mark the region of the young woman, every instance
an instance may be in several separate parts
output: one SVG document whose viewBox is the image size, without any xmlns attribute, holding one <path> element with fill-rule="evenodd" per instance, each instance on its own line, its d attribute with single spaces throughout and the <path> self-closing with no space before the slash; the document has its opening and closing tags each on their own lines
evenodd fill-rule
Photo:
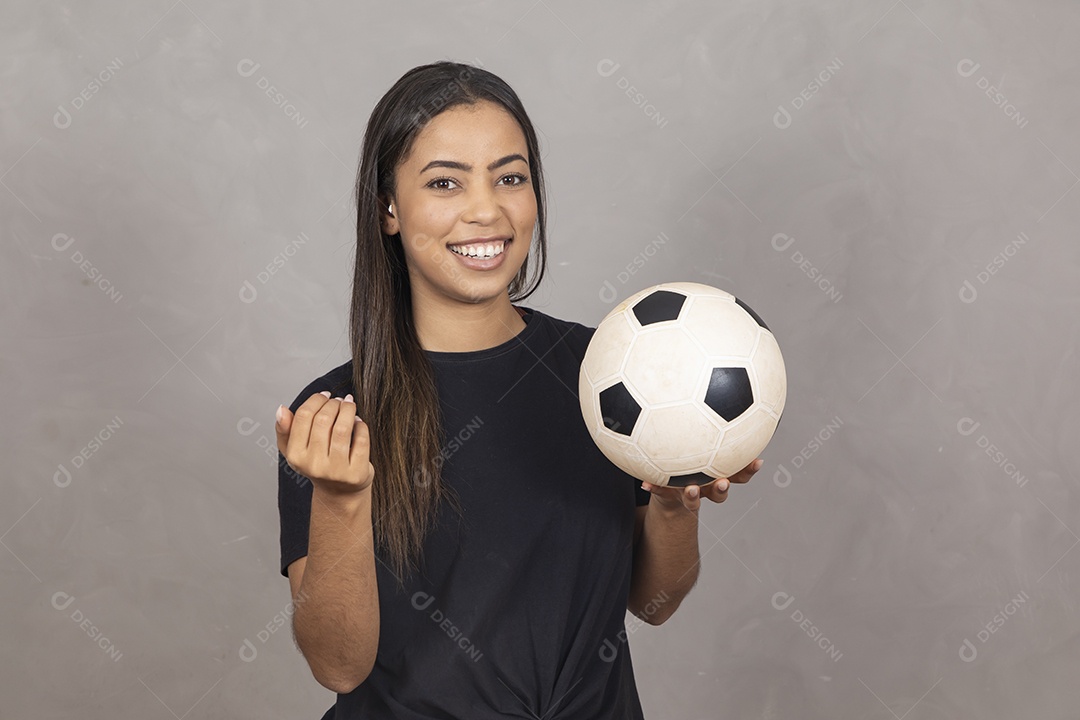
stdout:
<svg viewBox="0 0 1080 720">
<path fill-rule="evenodd" d="M 645 486 L 610 463 L 594 444 L 584 424 L 576 392 L 580 364 L 594 329 L 521 306 L 543 276 L 546 257 L 544 186 L 537 136 L 515 91 L 491 72 L 465 64 L 439 62 L 407 71 L 376 105 L 367 127 L 357 181 L 357 241 L 350 329 L 352 359 L 310 383 L 277 418 L 282 574 L 289 578 L 295 605 L 292 631 L 316 679 L 339 696 L 325 717 L 424 720 L 436 718 L 642 718 L 624 623 L 627 608 L 644 621 L 658 625 L 672 614 L 698 577 L 697 515 L 701 497 L 723 502 L 729 479 L 681 489 Z M 760 465 L 760 459 L 729 480 L 745 483 Z"/>
</svg>

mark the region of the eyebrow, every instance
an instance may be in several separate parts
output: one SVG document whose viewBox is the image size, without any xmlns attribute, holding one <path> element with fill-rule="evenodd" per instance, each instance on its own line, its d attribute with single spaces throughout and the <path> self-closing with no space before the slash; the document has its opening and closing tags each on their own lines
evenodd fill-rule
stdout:
<svg viewBox="0 0 1080 720">
<path fill-rule="evenodd" d="M 432 160 L 419 172 L 422 173 L 434 167 L 442 167 L 470 172 L 473 170 L 472 166 L 464 163 L 448 160 Z M 496 160 L 487 166 L 487 170 L 491 171 L 516 160 L 519 160 L 527 163 L 527 160 L 520 154 L 515 153 Z"/>
</svg>

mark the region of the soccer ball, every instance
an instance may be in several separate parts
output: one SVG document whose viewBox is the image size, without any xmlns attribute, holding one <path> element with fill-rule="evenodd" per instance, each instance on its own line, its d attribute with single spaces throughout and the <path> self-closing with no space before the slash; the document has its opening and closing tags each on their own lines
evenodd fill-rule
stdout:
<svg viewBox="0 0 1080 720">
<path fill-rule="evenodd" d="M 781 418 L 786 398 L 786 372 L 780 349 L 771 331 L 756 313 L 733 295 L 708 285 L 674 281 L 647 288 L 622 301 L 599 324 L 587 348 L 579 373 L 579 399 L 585 424 L 602 453 L 626 473 L 657 486 L 702 485 L 720 477 L 729 477 L 750 464 L 768 444 Z"/>
</svg>

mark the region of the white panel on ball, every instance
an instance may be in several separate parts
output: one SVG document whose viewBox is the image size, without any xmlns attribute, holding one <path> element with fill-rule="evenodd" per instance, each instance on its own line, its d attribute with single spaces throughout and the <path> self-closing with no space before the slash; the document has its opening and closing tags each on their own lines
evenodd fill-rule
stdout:
<svg viewBox="0 0 1080 720">
<path fill-rule="evenodd" d="M 760 401 L 775 411 L 778 416 L 782 412 L 786 397 L 786 374 L 782 356 L 776 340 L 772 333 L 763 331 L 751 359 L 759 383 Z"/>
<path fill-rule="evenodd" d="M 634 338 L 627 355 L 623 376 L 635 395 L 650 406 L 689 399 L 699 379 L 698 375 L 685 372 L 684 368 L 704 365 L 705 355 L 694 341 L 684 333 L 679 324 L 641 332 Z M 672 362 L 676 357 L 680 362 Z"/>
<path fill-rule="evenodd" d="M 690 305 L 680 319 L 680 324 L 688 328 L 693 328 L 692 333 L 708 355 L 749 358 L 754 347 L 761 329 L 756 322 L 746 322 L 748 316 L 732 299 L 715 296 L 692 297 Z"/>
<path fill-rule="evenodd" d="M 710 462 L 722 432 L 702 418 L 699 410 L 691 403 L 684 403 L 679 405 L 647 409 L 642 418 L 640 429 L 636 434 L 636 444 L 645 456 L 652 458 L 661 469 L 671 474 L 699 471 Z"/>
<path fill-rule="evenodd" d="M 603 324 L 602 330 L 598 327 L 593 339 L 600 338 L 594 352 L 586 355 L 582 366 L 583 370 L 588 369 L 591 380 L 596 383 L 603 383 L 612 377 L 618 376 L 621 372 L 625 356 L 625 347 L 629 346 L 635 336 L 635 329 L 630 320 L 624 313 L 612 311 L 610 323 Z"/>
</svg>

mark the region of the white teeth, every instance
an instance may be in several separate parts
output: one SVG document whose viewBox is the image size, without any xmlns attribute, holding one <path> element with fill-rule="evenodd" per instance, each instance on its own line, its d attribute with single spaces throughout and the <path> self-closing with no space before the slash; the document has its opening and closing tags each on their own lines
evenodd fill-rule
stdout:
<svg viewBox="0 0 1080 720">
<path fill-rule="evenodd" d="M 453 247 L 449 248 L 455 253 L 481 259 L 493 257 L 502 253 L 505 246 L 505 241 L 483 245 L 475 245 L 462 248 Z"/>
</svg>

